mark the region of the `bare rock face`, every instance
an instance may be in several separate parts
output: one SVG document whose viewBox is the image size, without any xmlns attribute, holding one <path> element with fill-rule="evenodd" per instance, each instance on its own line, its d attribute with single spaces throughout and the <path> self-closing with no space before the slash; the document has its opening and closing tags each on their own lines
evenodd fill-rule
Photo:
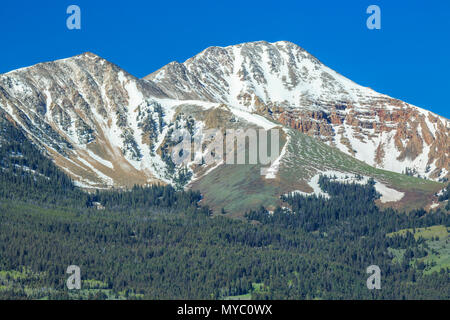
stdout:
<svg viewBox="0 0 450 320">
<path fill-rule="evenodd" d="M 358 85 L 327 67 L 303 49 L 292 43 L 283 41 L 272 43 L 262 41 L 236 45 L 223 48 L 211 47 L 183 63 L 172 63 L 144 78 L 158 84 L 166 94 L 175 99 L 189 100 L 193 99 L 227 104 L 263 115 L 304 133 L 315 137 L 371 165 L 393 171 L 407 173 L 436 180 L 449 178 L 449 137 L 450 125 L 448 120 L 425 110 Z"/>
</svg>

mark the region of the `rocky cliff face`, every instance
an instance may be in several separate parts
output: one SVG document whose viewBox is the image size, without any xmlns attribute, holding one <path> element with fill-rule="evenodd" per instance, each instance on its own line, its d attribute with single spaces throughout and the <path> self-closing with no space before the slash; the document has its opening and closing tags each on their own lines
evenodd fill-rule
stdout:
<svg viewBox="0 0 450 320">
<path fill-rule="evenodd" d="M 449 174 L 450 123 L 447 119 L 422 109 L 358 85 L 327 67 L 314 57 L 297 45 L 284 41 L 272 43 L 262 41 L 231 46 L 225 48 L 211 47 L 183 63 L 173 62 L 144 78 L 155 83 L 171 98 L 181 100 L 198 100 L 222 103 L 260 114 L 319 139 L 373 166 L 401 173 L 406 173 L 438 180 L 448 178 Z"/>
</svg>

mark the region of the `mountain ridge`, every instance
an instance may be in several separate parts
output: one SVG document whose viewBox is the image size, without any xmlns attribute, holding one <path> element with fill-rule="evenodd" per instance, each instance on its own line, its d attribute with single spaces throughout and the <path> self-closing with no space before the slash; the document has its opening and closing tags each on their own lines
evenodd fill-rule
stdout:
<svg viewBox="0 0 450 320">
<path fill-rule="evenodd" d="M 316 58 L 300 47 L 287 41 L 269 42 L 261 41 L 223 47 L 212 46 L 182 63 L 172 62 L 141 80 L 114 64 L 91 52 L 15 70 L 0 75 L 0 114 L 22 130 L 82 188 L 129 187 L 135 184 L 173 184 L 180 188 L 193 187 L 205 191 L 204 179 L 212 173 L 233 175 L 228 171 L 241 169 L 191 163 L 185 168 L 174 165 L 170 159 L 170 154 L 176 141 L 173 132 L 176 127 L 199 137 L 206 128 L 280 128 L 285 132 L 283 149 L 292 149 L 296 142 L 307 148 L 311 143 L 294 133 L 305 134 L 351 157 L 364 162 L 371 166 L 400 173 L 408 168 L 407 173 L 442 181 L 448 178 L 449 122 L 445 118 L 361 86 L 325 66 Z M 291 155 L 279 158 L 279 163 L 271 169 L 273 178 L 256 177 L 261 185 L 266 186 L 270 199 L 276 199 L 279 195 L 295 190 L 310 192 L 307 179 L 312 179 L 319 171 L 339 168 L 347 172 L 374 175 L 393 187 L 400 178 L 370 171 L 369 167 L 355 170 L 329 162 L 320 169 L 312 157 L 309 163 L 293 160 Z M 263 197 L 252 189 L 256 203 Z M 336 154 L 322 146 L 318 148 L 331 155 Z M 438 186 L 430 183 L 429 190 L 436 191 Z M 400 183 L 397 187 L 405 189 L 405 183 Z M 299 169 L 306 170 L 307 176 L 300 173 Z M 213 183 L 221 184 L 219 177 Z"/>
<path fill-rule="evenodd" d="M 371 165 L 397 172 L 404 172 L 409 169 L 419 175 L 434 179 L 444 178 L 448 175 L 449 165 L 445 158 L 448 149 L 449 121 L 443 117 L 426 110 L 361 86 L 322 64 L 319 60 L 297 45 L 284 41 L 272 43 L 262 41 L 223 47 L 210 47 L 182 63 L 174 62 L 143 78 L 159 84 L 174 99 L 198 99 L 213 102 L 229 104 L 265 115 L 303 132 L 318 137 L 346 153 L 366 162 Z M 433 150 L 420 158 L 421 151 L 429 147 Z M 363 153 L 363 147 L 370 148 L 370 159 Z M 433 136 L 438 126 L 444 136 Z M 373 130 L 361 136 L 360 128 Z M 423 119 L 408 123 L 414 117 Z M 421 129 L 408 129 L 419 125 Z M 413 143 L 409 143 L 408 137 L 414 139 Z M 374 135 L 378 135 L 378 139 L 372 139 Z M 387 157 L 388 153 L 396 157 Z"/>
</svg>

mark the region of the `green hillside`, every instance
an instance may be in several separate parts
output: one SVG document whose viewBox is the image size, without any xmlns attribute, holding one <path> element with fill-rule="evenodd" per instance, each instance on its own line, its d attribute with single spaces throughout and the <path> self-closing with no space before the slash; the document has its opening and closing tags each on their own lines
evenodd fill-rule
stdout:
<svg viewBox="0 0 450 320">
<path fill-rule="evenodd" d="M 430 203 L 432 196 L 445 186 L 440 183 L 375 168 L 368 165 L 348 155 L 313 138 L 294 130 L 289 130 L 289 141 L 287 148 L 286 156 L 282 159 L 279 174 L 276 179 L 266 179 L 260 174 L 262 165 L 222 165 L 204 177 L 192 184 L 193 188 L 200 191 L 205 197 L 204 202 L 216 210 L 223 208 L 234 215 L 242 215 L 245 211 L 258 206 L 274 207 L 282 204 L 279 200 L 280 195 L 296 190 L 308 191 L 307 183 L 311 177 L 323 170 L 333 170 L 372 177 L 397 190 L 405 193 L 404 199 L 393 205 L 397 208 L 406 211 L 423 207 Z"/>
</svg>

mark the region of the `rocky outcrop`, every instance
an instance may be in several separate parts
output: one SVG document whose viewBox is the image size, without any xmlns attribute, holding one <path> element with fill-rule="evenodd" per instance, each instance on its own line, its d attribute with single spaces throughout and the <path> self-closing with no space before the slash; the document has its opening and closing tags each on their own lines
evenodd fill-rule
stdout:
<svg viewBox="0 0 450 320">
<path fill-rule="evenodd" d="M 329 113 L 322 111 L 305 111 L 291 108 L 285 109 L 279 107 L 268 113 L 274 119 L 289 127 L 296 129 L 304 133 L 318 138 L 333 145 L 338 145 L 342 151 L 358 158 L 358 148 L 364 148 L 364 144 L 368 145 L 369 150 L 373 150 L 373 161 L 369 158 L 359 158 L 374 166 L 384 168 L 386 162 L 398 162 L 399 166 L 404 173 L 407 169 L 411 169 L 419 176 L 438 180 L 448 178 L 449 166 L 449 129 L 447 120 L 420 109 L 404 104 L 395 104 L 400 106 L 392 109 L 376 107 L 372 108 L 370 112 L 349 106 L 340 110 L 334 107 Z M 387 153 L 396 154 L 387 159 Z"/>
</svg>

